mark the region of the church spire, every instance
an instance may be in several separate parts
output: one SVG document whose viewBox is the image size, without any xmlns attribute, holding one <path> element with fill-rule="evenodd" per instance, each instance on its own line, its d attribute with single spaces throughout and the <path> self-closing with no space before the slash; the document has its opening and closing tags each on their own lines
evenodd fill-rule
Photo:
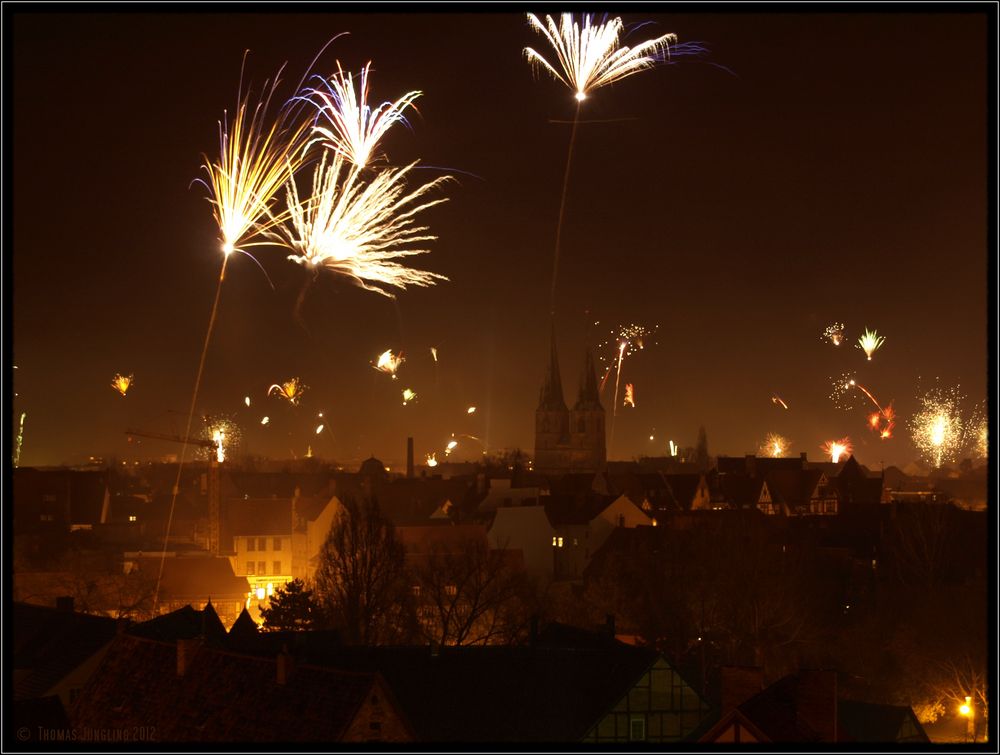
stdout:
<svg viewBox="0 0 1000 755">
<path fill-rule="evenodd" d="M 583 371 L 580 382 L 580 387 L 575 409 L 594 409 L 601 408 L 600 399 L 596 374 L 592 353 L 589 346 L 586 351 Z"/>
<path fill-rule="evenodd" d="M 550 362 L 540 394 L 538 409 L 567 411 L 567 409 L 563 395 L 555 337 L 554 326 L 553 322 L 551 331 Z"/>
</svg>

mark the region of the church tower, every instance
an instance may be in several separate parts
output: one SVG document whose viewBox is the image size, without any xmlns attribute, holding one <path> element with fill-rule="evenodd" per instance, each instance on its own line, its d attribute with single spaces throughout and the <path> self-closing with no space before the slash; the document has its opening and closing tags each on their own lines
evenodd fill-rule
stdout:
<svg viewBox="0 0 1000 755">
<path fill-rule="evenodd" d="M 569 413 L 563 395 L 554 331 L 554 327 L 551 336 L 550 363 L 541 390 L 535 421 L 535 470 L 544 473 L 560 470 L 565 464 L 565 450 L 569 444 Z"/>
<path fill-rule="evenodd" d="M 573 452 L 573 467 L 580 471 L 598 471 L 606 461 L 605 424 L 605 413 L 600 401 L 596 372 L 591 351 L 588 347 L 585 357 L 578 398 L 570 414 L 570 435 Z"/>
</svg>

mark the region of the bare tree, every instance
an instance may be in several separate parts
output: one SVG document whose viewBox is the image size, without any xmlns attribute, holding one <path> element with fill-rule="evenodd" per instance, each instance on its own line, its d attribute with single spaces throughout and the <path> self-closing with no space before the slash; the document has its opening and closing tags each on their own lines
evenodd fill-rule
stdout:
<svg viewBox="0 0 1000 755">
<path fill-rule="evenodd" d="M 953 533 L 949 507 L 941 504 L 914 504 L 899 510 L 893 521 L 889 535 L 889 547 L 895 568 L 896 577 L 905 585 L 911 585 L 929 589 L 941 580 L 948 565 L 948 553 Z"/>
<path fill-rule="evenodd" d="M 525 575 L 512 567 L 506 549 L 490 549 L 486 542 L 469 542 L 456 551 L 434 550 L 424 562 L 412 570 L 422 640 L 442 645 L 470 645 L 511 644 L 519 639 L 528 624 L 530 591 Z"/>
<path fill-rule="evenodd" d="M 368 645 L 384 644 L 399 640 L 410 629 L 408 592 L 405 576 L 403 547 L 396 537 L 392 523 L 383 516 L 376 501 L 372 500 L 359 504 L 354 499 L 347 499 L 339 513 L 321 550 L 315 578 L 315 591 L 321 607 L 332 624 L 343 631 L 345 640 L 350 643 Z"/>
</svg>

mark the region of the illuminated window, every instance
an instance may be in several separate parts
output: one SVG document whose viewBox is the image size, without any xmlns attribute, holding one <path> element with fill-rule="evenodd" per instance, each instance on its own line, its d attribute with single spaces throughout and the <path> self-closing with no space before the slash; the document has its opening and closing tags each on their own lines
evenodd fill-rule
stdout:
<svg viewBox="0 0 1000 755">
<path fill-rule="evenodd" d="M 246 565 L 246 574 L 251 575 L 255 574 L 255 562 L 249 560 Z"/>
<path fill-rule="evenodd" d="M 277 537 L 273 539 L 273 550 L 278 551 L 282 550 L 282 539 Z"/>
<path fill-rule="evenodd" d="M 256 595 L 258 600 L 264 600 L 266 592 L 264 587 L 259 587 L 256 591 Z"/>
<path fill-rule="evenodd" d="M 579 539 L 575 538 L 573 540 L 573 545 L 576 546 L 578 545 L 578 540 Z"/>
<path fill-rule="evenodd" d="M 50 514 L 42 514 L 41 513 L 40 518 L 41 521 L 50 522 L 54 521 L 54 516 Z"/>
<path fill-rule="evenodd" d="M 130 515 L 129 517 L 129 521 L 132 522 L 136 522 L 137 520 L 137 516 L 135 515 Z"/>
<path fill-rule="evenodd" d="M 260 537 L 258 540 L 257 549 L 260 551 L 264 551 L 267 549 L 266 542 L 267 539 L 264 537 Z"/>
<path fill-rule="evenodd" d="M 557 546 L 557 542 L 558 538 L 555 536 L 553 536 L 552 541 L 552 545 L 553 547 Z"/>
<path fill-rule="evenodd" d="M 256 539 L 248 536 L 247 541 L 247 551 L 254 551 L 255 549 Z"/>
<path fill-rule="evenodd" d="M 557 544 L 559 548 L 563 547 L 563 539 L 562 537 L 558 537 L 557 540 Z"/>
<path fill-rule="evenodd" d="M 258 575 L 262 575 L 266 574 L 266 562 L 260 561 L 258 564 Z"/>
<path fill-rule="evenodd" d="M 445 585 L 445 593 L 449 596 L 455 596 L 457 593 L 457 587 L 454 585 Z"/>
<path fill-rule="evenodd" d="M 274 561 L 273 564 L 274 569 L 273 574 L 278 575 L 282 574 L 281 565 L 281 561 Z"/>
<path fill-rule="evenodd" d="M 421 593 L 421 586 L 419 585 L 413 585 L 411 588 L 412 595 L 415 597 L 419 597 Z"/>
<path fill-rule="evenodd" d="M 266 586 L 266 594 L 269 598 L 273 595 L 274 591 L 274 587 L 273 583 L 269 582 Z"/>
</svg>

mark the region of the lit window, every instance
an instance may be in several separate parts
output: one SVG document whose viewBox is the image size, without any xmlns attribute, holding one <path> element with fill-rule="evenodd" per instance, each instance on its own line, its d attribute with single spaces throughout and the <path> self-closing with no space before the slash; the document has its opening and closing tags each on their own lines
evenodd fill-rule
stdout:
<svg viewBox="0 0 1000 755">
<path fill-rule="evenodd" d="M 264 551 L 267 549 L 266 544 L 266 538 L 261 536 L 258 540 L 257 549 L 260 551 Z"/>
<path fill-rule="evenodd" d="M 575 538 L 573 540 L 573 545 L 576 546 L 578 545 L 578 540 L 579 539 Z"/>
<path fill-rule="evenodd" d="M 274 587 L 273 583 L 269 582 L 266 586 L 266 595 L 269 597 L 273 595 L 274 591 Z"/>
<path fill-rule="evenodd" d="M 257 563 L 258 569 L 257 574 L 262 575 L 266 574 L 266 562 L 262 561 Z"/>
<path fill-rule="evenodd" d="M 281 565 L 281 561 L 274 561 L 273 564 L 274 569 L 273 574 L 278 575 L 282 574 Z"/>
<path fill-rule="evenodd" d="M 445 585 L 445 593 L 449 596 L 454 597 L 457 593 L 457 587 L 454 585 Z"/>
<path fill-rule="evenodd" d="M 277 537 L 273 539 L 273 550 L 278 551 L 282 550 L 282 539 Z"/>
<path fill-rule="evenodd" d="M 247 551 L 255 551 L 256 539 L 248 536 L 247 541 Z"/>
<path fill-rule="evenodd" d="M 255 570 L 255 562 L 251 561 L 248 561 L 246 567 L 246 575 L 253 575 Z"/>
<path fill-rule="evenodd" d="M 419 597 L 421 593 L 421 586 L 419 585 L 413 585 L 411 588 L 412 595 L 415 597 Z"/>
<path fill-rule="evenodd" d="M 558 541 L 557 544 L 559 548 L 563 547 L 563 539 L 562 537 L 558 537 L 557 540 Z"/>
<path fill-rule="evenodd" d="M 129 517 L 129 521 L 132 522 L 136 522 L 137 520 L 137 516 L 135 515 L 130 515 Z"/>
<path fill-rule="evenodd" d="M 553 536 L 552 541 L 552 545 L 553 547 L 557 546 L 557 537 L 555 536 Z"/>
<path fill-rule="evenodd" d="M 256 595 L 258 600 L 264 600 L 266 592 L 264 587 L 258 587 L 256 591 Z"/>
</svg>

